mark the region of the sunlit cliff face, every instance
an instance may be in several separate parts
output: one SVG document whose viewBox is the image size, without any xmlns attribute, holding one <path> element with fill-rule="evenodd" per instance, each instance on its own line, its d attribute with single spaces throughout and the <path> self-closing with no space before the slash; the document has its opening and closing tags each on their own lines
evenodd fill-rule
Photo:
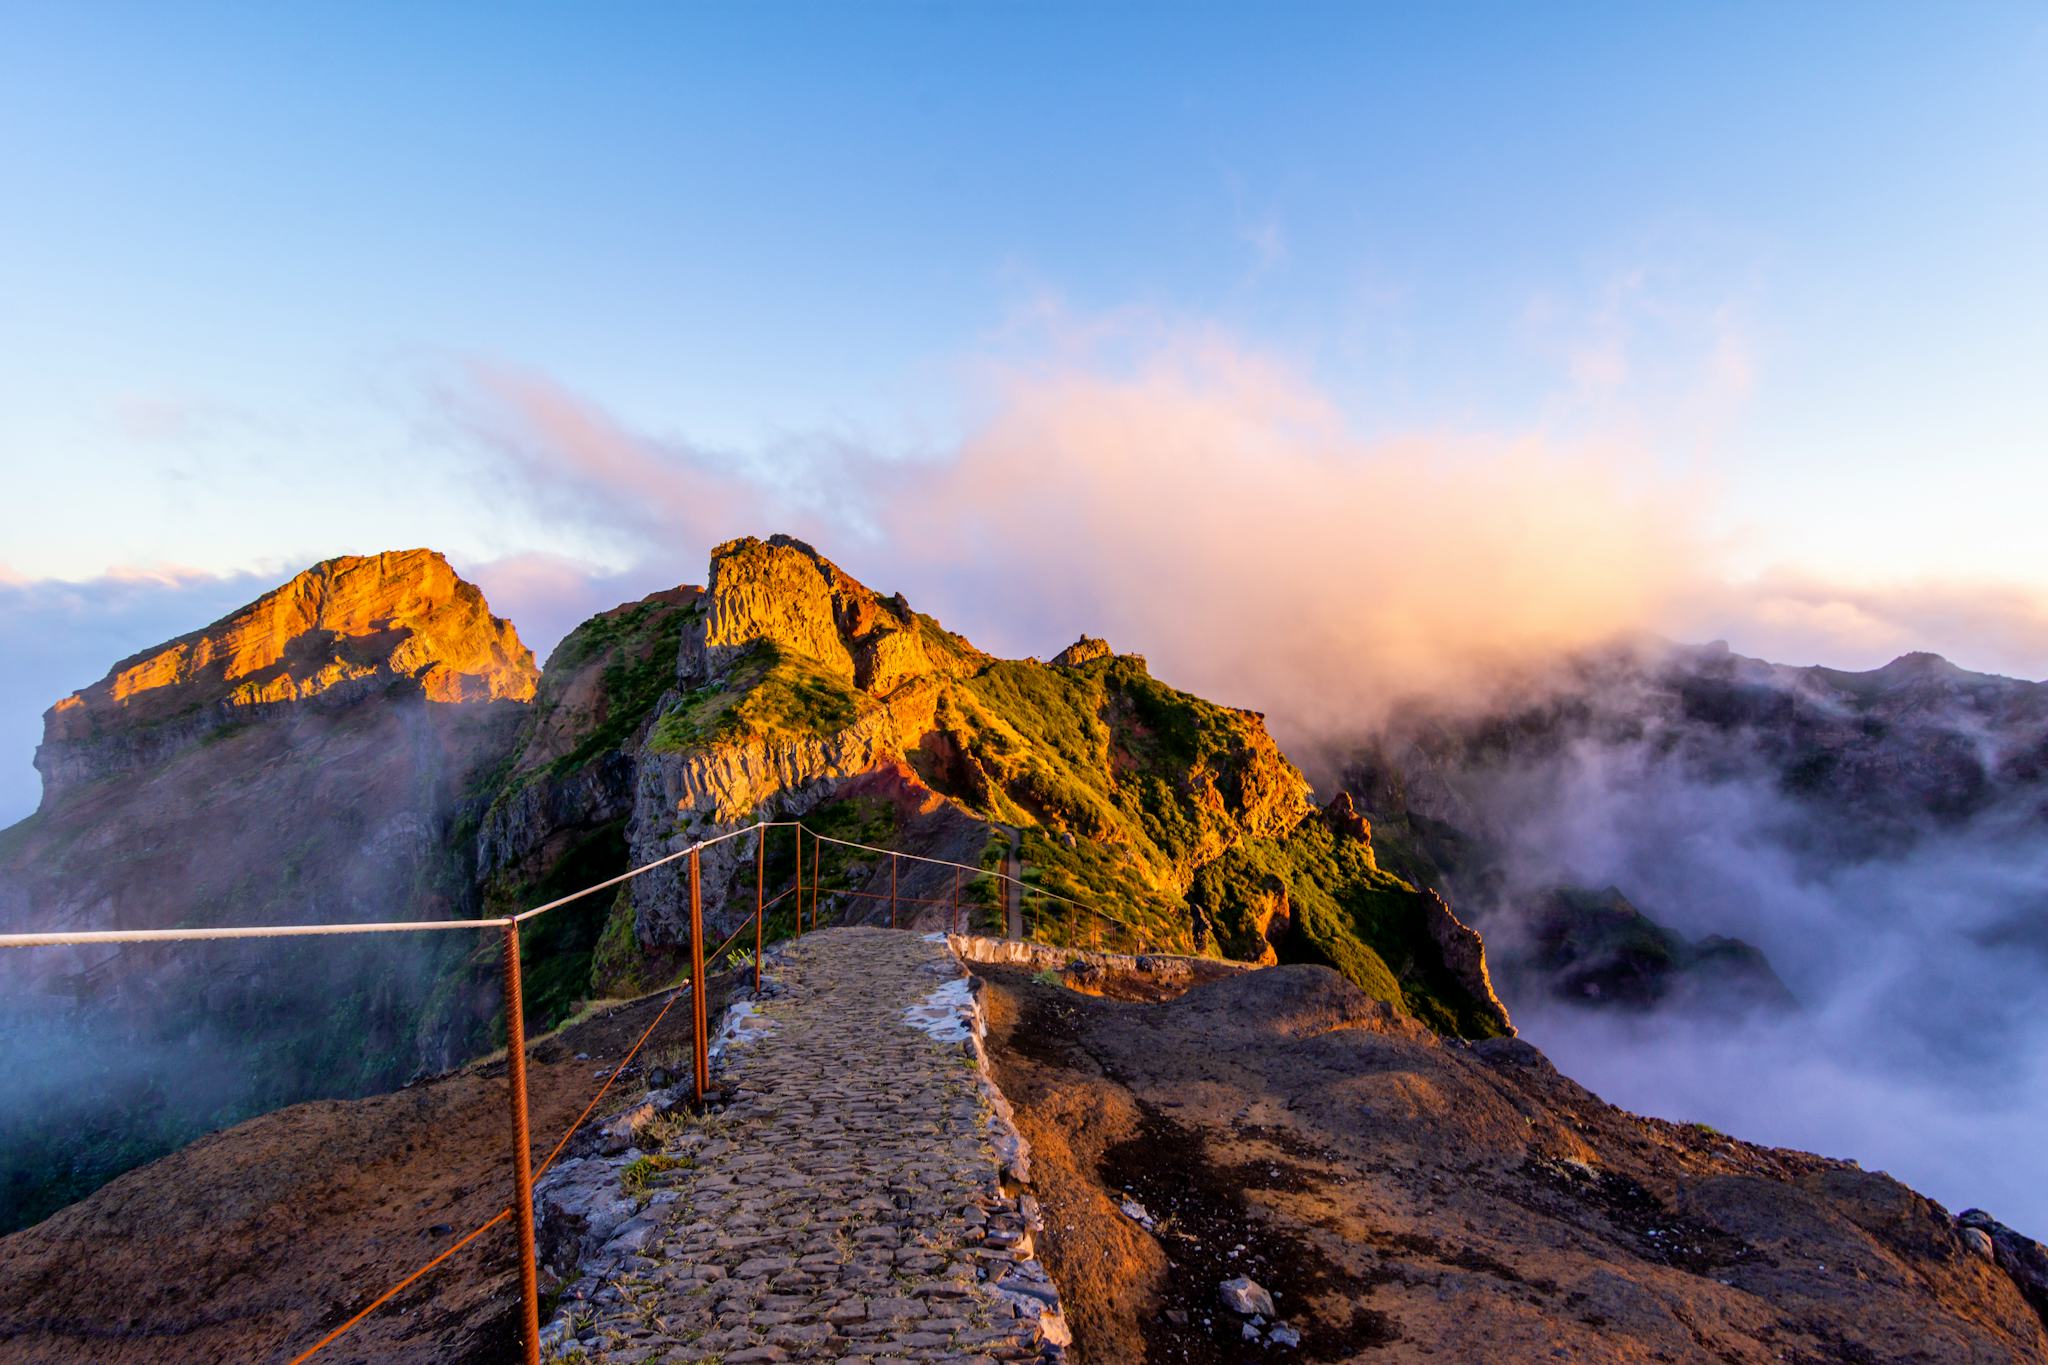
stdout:
<svg viewBox="0 0 2048 1365">
<path fill-rule="evenodd" d="M 379 679 L 413 679 L 430 700 L 447 702 L 502 699 L 529 700 L 538 672 L 511 623 L 492 616 L 481 594 L 433 551 L 414 550 L 325 561 L 224 620 L 120 664 L 98 683 L 61 700 L 51 709 L 49 739 L 83 740 L 108 724 L 140 724 L 211 704 L 240 705 L 303 700 L 341 686 Z"/>
</svg>

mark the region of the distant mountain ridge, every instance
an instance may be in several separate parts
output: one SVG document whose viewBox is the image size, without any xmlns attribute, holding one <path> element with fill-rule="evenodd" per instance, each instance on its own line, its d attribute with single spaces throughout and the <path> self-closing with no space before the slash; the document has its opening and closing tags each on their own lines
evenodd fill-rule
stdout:
<svg viewBox="0 0 2048 1365">
<path fill-rule="evenodd" d="M 1859 852 L 1886 838 L 1918 835 L 1930 820 L 1954 822 L 2016 798 L 2048 811 L 2048 684 L 1968 671 L 1930 653 L 1908 653 L 1879 668 L 1862 672 L 1778 664 L 1734 653 L 1722 643 L 1691 647 L 1659 641 L 1634 641 L 1585 653 L 1501 685 L 1495 701 L 1459 713 L 1417 704 L 1399 711 L 1348 776 L 1368 786 L 1374 805 L 1418 809 L 1442 818 L 1473 819 L 1459 786 L 1519 760 L 1546 756 L 1579 741 L 1641 744 L 1710 778 L 1745 771 L 1762 761 L 1783 791 L 1817 811 L 1846 813 L 1869 827 L 1861 834 L 1838 823 L 1834 832 Z"/>
<path fill-rule="evenodd" d="M 1490 700 L 1452 706 L 1412 704 L 1399 710 L 1345 767 L 1345 784 L 1361 793 L 1384 831 L 1393 864 L 1413 879 L 1443 888 L 1508 943 L 1536 931 L 1545 946 L 1517 958 L 1525 969 L 1546 960 L 1559 997 L 1592 1001 L 1574 966 L 1602 932 L 1592 889 L 1532 881 L 1525 833 L 1543 827 L 1605 769 L 1639 785 L 1686 784 L 1699 791 L 1755 792 L 1759 837 L 1809 874 L 1903 857 L 1928 839 L 1970 830 L 2039 830 L 2048 819 L 2048 684 L 1971 672 L 1935 655 L 1911 652 L 1868 672 L 1782 665 L 1734 653 L 1722 642 L 1697 647 L 1638 638 L 1584 653 L 1500 683 Z M 1731 940 L 1713 970 L 1741 967 L 1739 997 L 1775 997 L 1777 980 L 1750 945 Z M 1676 953 L 1655 969 L 1675 983 L 1693 969 Z M 1649 938 L 1670 933 L 1630 904 Z M 1625 885 L 1609 890 L 1625 904 L 1642 890 Z"/>
</svg>

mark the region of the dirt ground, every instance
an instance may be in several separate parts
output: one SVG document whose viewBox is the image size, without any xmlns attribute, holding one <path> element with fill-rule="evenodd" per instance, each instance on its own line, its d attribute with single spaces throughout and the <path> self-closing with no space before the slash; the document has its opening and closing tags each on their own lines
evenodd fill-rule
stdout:
<svg viewBox="0 0 2048 1365">
<path fill-rule="evenodd" d="M 1081 1362 L 1394 1361 L 2020 1362 L 2048 1360 L 2048 1335 L 2005 1273 L 1968 1250 L 1940 1208 L 1878 1173 L 1626 1114 L 1602 1103 L 1513 1039 L 1465 1047 L 1422 1033 L 1321 968 L 1284 967 L 1207 982 L 1172 1000 L 1098 981 L 1086 994 L 1011 969 L 983 968 L 998 1077 L 1034 1147 L 1035 1190 L 1046 1215 L 1038 1252 L 1060 1286 Z M 298 1105 L 209 1137 L 0 1242 L 0 1362 L 284 1361 L 505 1203 L 505 1095 L 500 1062 L 365 1100 Z M 509 1236 L 501 1228 L 455 1256 L 320 1355 L 321 1362 L 498 1362 L 512 1356 L 515 1289 Z M 545 1153 L 660 1007 L 659 999 L 621 1007 L 536 1045 L 531 1074 L 536 1155 Z M 1240 1273 L 1267 1287 L 1299 1347 L 1249 1341 L 1216 1284 Z M 643 1055 L 643 1068 L 681 1058 L 688 1012 L 678 1006 Z"/>
<path fill-rule="evenodd" d="M 1940 1208 L 1885 1176 L 1806 1154 L 1764 1148 L 1618 1111 L 1555 1072 L 1534 1048 L 1510 1039 L 1468 1047 L 1423 1033 L 1320 967 L 1283 967 L 1203 984 L 1175 1000 L 1150 1003 L 1077 992 L 1013 968 L 983 967 L 998 1078 L 1034 1148 L 1034 1187 L 1046 1214 L 1038 1251 L 1061 1289 L 1079 1362 L 1398 1361 L 2022 1362 L 2048 1360 L 2043 1324 L 2004 1272 L 1968 1250 Z M 1302 1337 L 1296 1348 L 1245 1338 L 1244 1321 L 1221 1304 L 1218 1283 L 1243 1273 L 1274 1293 L 1277 1316 Z"/>
<path fill-rule="evenodd" d="M 510 1201 L 507 1095 L 502 1058 L 378 1097 L 297 1105 L 229 1128 L 115 1180 L 89 1198 L 0 1241 L 0 1362 L 121 1363 L 286 1361 Z M 321 1362 L 484 1363 L 516 1358 L 516 1270 L 508 1222 L 492 1230 L 384 1306 L 316 1357 Z M 529 1086 L 535 1162 L 542 1160 L 664 1004 L 665 995 L 613 1009 L 530 1046 Z M 634 1065 L 638 1072 L 687 1056 L 691 1015 L 684 1000 L 672 1008 Z M 606 1098 L 605 1109 L 636 1079 L 631 1072 Z M 723 984 L 714 977 L 710 1008 L 723 1007 Z"/>
</svg>

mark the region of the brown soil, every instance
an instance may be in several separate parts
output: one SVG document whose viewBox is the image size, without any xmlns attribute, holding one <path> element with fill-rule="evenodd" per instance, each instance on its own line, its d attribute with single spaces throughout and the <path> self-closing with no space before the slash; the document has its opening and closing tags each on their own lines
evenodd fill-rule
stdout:
<svg viewBox="0 0 2048 1365">
<path fill-rule="evenodd" d="M 507 1095 L 502 1058 L 377 1097 L 300 1104 L 224 1130 L 113 1181 L 89 1198 L 0 1241 L 0 1362 L 235 1362 L 287 1360 L 509 1202 Z M 381 1308 L 315 1358 L 327 1362 L 501 1362 L 515 1357 L 517 1284 L 510 1225 L 499 1225 Z M 622 1006 L 531 1046 L 529 1085 L 535 1162 L 542 1160 L 602 1083 L 599 1073 L 625 1054 L 658 1013 L 665 996 Z M 690 1019 L 685 1000 L 670 1011 L 634 1065 L 639 1073 L 687 1054 Z M 607 1111 L 640 1089 L 631 1071 L 605 1098 Z M 714 978 L 711 1005 L 722 1006 L 720 983 Z"/>
<path fill-rule="evenodd" d="M 1283 967 L 1203 984 L 1172 1002 L 1142 1003 L 1081 994 L 1014 969 L 983 967 L 998 1077 L 1034 1150 L 1034 1185 L 1046 1213 L 1038 1251 L 1061 1289 L 1081 1362 L 1468 1361 L 1979 1362 L 2048 1360 L 2048 1335 L 2007 1275 L 1967 1250 L 1940 1208 L 1885 1176 L 1807 1154 L 1763 1148 L 1618 1111 L 1560 1075 L 1529 1046 L 1509 1039 L 1467 1048 L 1421 1032 L 1319 967 Z M 1246 1340 L 1216 1286 L 1245 1273 L 1275 1294 L 1278 1314 L 1303 1337 L 1297 1349 Z M 1149 1231 L 1118 1209 L 1129 1197 L 1155 1221 Z"/>
</svg>

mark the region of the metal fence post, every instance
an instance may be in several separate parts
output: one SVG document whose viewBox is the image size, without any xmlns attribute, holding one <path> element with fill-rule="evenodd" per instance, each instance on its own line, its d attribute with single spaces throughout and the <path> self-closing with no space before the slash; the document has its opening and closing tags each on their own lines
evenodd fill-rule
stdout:
<svg viewBox="0 0 2048 1365">
<path fill-rule="evenodd" d="M 899 859 L 893 851 L 890 856 L 891 861 L 890 926 L 893 929 L 897 927 L 898 909 L 898 871 Z"/>
<path fill-rule="evenodd" d="M 692 953 L 693 1041 L 696 1098 L 701 1104 L 709 1088 L 706 990 L 699 850 L 693 847 L 689 859 Z"/>
<path fill-rule="evenodd" d="M 524 1358 L 528 1365 L 540 1365 L 537 1273 L 533 1213 L 532 1177 L 523 1013 L 523 997 L 517 924 L 506 924 L 503 931 L 504 1000 L 507 1036 L 507 1070 L 512 1126 L 514 1191 L 512 1208 L 520 1275 Z"/>
<path fill-rule="evenodd" d="M 795 852 L 796 860 L 795 880 L 793 889 L 795 937 L 800 938 L 803 931 L 803 828 L 800 822 L 795 825 L 796 848 Z"/>
<path fill-rule="evenodd" d="M 753 970 L 755 990 L 757 997 L 761 988 L 765 879 L 765 847 L 766 827 L 764 823 L 757 823 L 756 855 L 757 871 L 756 941 Z"/>
<path fill-rule="evenodd" d="M 813 833 L 812 858 L 812 875 L 810 898 L 811 926 L 814 930 L 817 926 L 817 908 L 820 868 L 822 857 L 821 837 Z"/>
</svg>

